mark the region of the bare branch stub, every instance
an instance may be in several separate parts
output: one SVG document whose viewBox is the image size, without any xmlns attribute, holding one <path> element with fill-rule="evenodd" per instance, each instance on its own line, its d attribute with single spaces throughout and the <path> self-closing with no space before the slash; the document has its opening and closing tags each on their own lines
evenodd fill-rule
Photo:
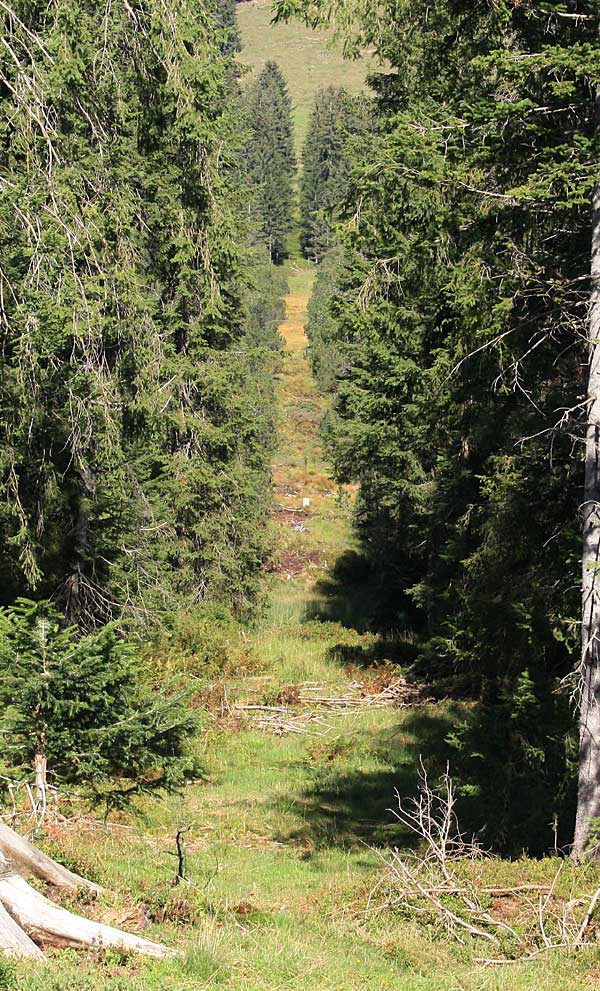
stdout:
<svg viewBox="0 0 600 991">
<path fill-rule="evenodd" d="M 184 835 L 191 830 L 192 826 L 189 824 L 178 828 L 175 839 L 177 852 L 176 854 L 178 862 L 177 871 L 174 881 L 175 886 L 179 884 L 183 881 L 189 880 L 186 874 L 186 853 L 183 840 Z"/>
</svg>

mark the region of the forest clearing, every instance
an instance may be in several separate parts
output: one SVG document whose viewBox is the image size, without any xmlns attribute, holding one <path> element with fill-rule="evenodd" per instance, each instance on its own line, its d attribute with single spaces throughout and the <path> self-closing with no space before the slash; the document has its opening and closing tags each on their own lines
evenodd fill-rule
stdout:
<svg viewBox="0 0 600 991">
<path fill-rule="evenodd" d="M 183 961 L 146 962 L 101 948 L 83 958 L 74 951 L 57 951 L 46 966 L 7 966 L 7 987 L 104 989 L 171 988 L 292 989 L 302 982 L 315 991 L 373 989 L 443 991 L 488 988 L 593 988 L 598 974 L 594 949 L 566 959 L 556 951 L 542 961 L 498 970 L 472 962 L 471 953 L 439 936 L 435 919 L 424 928 L 402 910 L 378 911 L 390 895 L 382 884 L 381 854 L 408 838 L 394 817 L 395 791 L 410 796 L 416 788 L 421 756 L 433 770 L 443 771 L 450 752 L 444 741 L 451 727 L 461 719 L 461 702 L 371 705 L 370 701 L 391 679 L 378 638 L 337 620 L 304 618 L 341 603 L 316 587 L 353 543 L 348 506 L 327 476 L 318 441 L 322 402 L 305 359 L 303 325 L 313 274 L 305 262 L 288 262 L 287 316 L 280 328 L 287 345 L 279 378 L 280 444 L 274 462 L 275 518 L 278 531 L 269 617 L 261 630 L 240 636 L 229 646 L 232 672 L 203 688 L 200 697 L 208 712 L 196 750 L 201 777 L 177 795 L 143 803 L 144 817 L 103 823 L 86 814 L 47 822 L 41 846 L 77 872 L 101 882 L 106 891 L 97 899 L 68 896 L 65 904 L 107 924 L 122 927 L 183 950 Z M 592 895 L 600 874 L 594 864 L 581 871 L 558 859 L 505 861 L 496 858 L 467 862 L 465 872 L 480 885 L 509 891 L 488 901 L 504 920 L 523 910 L 526 918 L 537 911 L 538 889 L 546 896 L 561 863 L 564 867 L 555 891 L 557 905 Z M 176 832 L 184 826 L 185 881 L 176 886 Z M 236 676 L 236 662 L 253 672 Z M 364 704 L 342 704 L 355 694 Z M 301 510 L 304 496 L 311 499 L 309 510 Z M 311 705 L 311 695 L 330 701 Z"/>
<path fill-rule="evenodd" d="M 184 0 L 179 6 L 114 0 L 103 7 L 1 0 L 3 55 L 0 60 L 0 329 L 1 333 L 0 562 L 0 990 L 15 991 L 293 991 L 591 991 L 600 986 L 600 780 L 597 556 L 600 489 L 598 108 L 600 7 L 597 2 L 401 3 L 395 7 L 321 0 Z"/>
</svg>

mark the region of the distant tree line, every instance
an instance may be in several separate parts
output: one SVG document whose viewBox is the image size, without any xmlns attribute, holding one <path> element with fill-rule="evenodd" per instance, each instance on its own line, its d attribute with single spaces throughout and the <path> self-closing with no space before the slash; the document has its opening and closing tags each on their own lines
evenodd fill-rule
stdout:
<svg viewBox="0 0 600 991">
<path fill-rule="evenodd" d="M 317 93 L 309 122 L 308 132 L 302 155 L 302 171 L 300 185 L 300 211 L 301 245 L 304 256 L 319 263 L 334 243 L 334 226 L 348 192 L 353 153 L 357 151 L 357 138 L 367 136 L 369 129 L 369 102 L 363 97 L 352 97 L 343 88 L 329 87 Z"/>
<path fill-rule="evenodd" d="M 294 227 L 294 186 L 296 167 L 293 136 L 292 106 L 285 79 L 278 65 L 273 61 L 268 61 L 244 96 L 244 106 L 247 136 L 243 157 L 243 171 L 249 185 L 248 196 L 248 214 L 255 241 L 265 246 L 273 263 L 280 264 L 287 255 L 287 241 Z"/>
</svg>

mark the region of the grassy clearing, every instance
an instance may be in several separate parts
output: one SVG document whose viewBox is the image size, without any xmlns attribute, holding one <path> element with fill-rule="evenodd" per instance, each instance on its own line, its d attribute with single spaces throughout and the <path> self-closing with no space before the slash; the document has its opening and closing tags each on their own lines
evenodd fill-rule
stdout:
<svg viewBox="0 0 600 991">
<path fill-rule="evenodd" d="M 324 408 L 307 366 L 303 327 L 314 271 L 292 244 L 286 270 L 289 286 L 287 317 L 281 329 L 287 345 L 278 384 L 280 402 L 279 443 L 274 465 L 276 547 L 274 552 L 270 609 L 260 630 L 244 632 L 245 665 L 255 656 L 261 662 L 244 677 L 234 667 L 212 685 L 204 732 L 193 742 L 199 775 L 180 795 L 144 802 L 142 818 L 125 817 L 110 825 L 78 819 L 50 829 L 44 841 L 50 852 L 107 886 L 99 901 L 77 906 L 87 914 L 175 945 L 183 951 L 180 959 L 157 963 L 97 951 L 84 957 L 65 951 L 55 953 L 44 967 L 0 962 L 0 991 L 209 991 L 447 991 L 590 991 L 600 987 L 598 953 L 550 953 L 531 963 L 492 969 L 476 962 L 491 949 L 475 941 L 457 944 L 427 915 L 418 924 L 400 909 L 373 912 L 369 896 L 382 877 L 381 850 L 408 842 L 392 813 L 396 788 L 402 796 L 414 792 L 420 756 L 433 777 L 446 767 L 448 730 L 464 715 L 464 705 L 446 702 L 405 710 L 387 708 L 324 713 L 302 733 L 276 737 L 258 730 L 253 710 L 229 710 L 227 703 L 273 704 L 295 683 L 319 682 L 327 692 L 342 692 L 364 667 L 385 659 L 385 646 L 361 627 L 361 588 L 336 587 L 335 563 L 357 547 L 349 524 L 353 490 L 339 491 L 330 479 L 320 446 L 319 424 Z M 550 883 L 557 869 L 557 860 L 523 860 L 511 862 L 493 859 L 466 864 L 463 870 L 481 884 Z M 238 8 L 244 34 L 252 30 L 253 65 L 270 56 L 281 58 L 281 35 L 269 34 L 267 3 L 253 1 Z M 579 872 L 566 863 L 556 894 L 564 901 L 590 894 L 600 883 L 600 869 L 594 864 Z M 276 29 L 299 41 L 298 54 L 287 51 L 284 67 L 297 87 L 306 62 L 305 33 L 297 25 Z M 188 881 L 175 886 L 175 833 L 183 824 L 192 826 L 186 837 Z M 315 88 L 330 79 L 318 70 L 305 81 Z M 330 613 L 342 621 L 324 622 L 313 617 Z M 339 61 L 330 80 L 343 83 Z M 175 661 L 163 657 L 165 671 Z"/>
<path fill-rule="evenodd" d="M 5 986 L 33 991 L 90 988 L 127 990 L 221 988 L 225 991 L 281 991 L 302 986 L 319 991 L 474 991 L 478 989 L 592 989 L 598 976 L 597 962 L 589 952 L 570 958 L 552 955 L 541 963 L 491 970 L 474 965 L 473 957 L 489 952 L 486 946 L 452 944 L 433 923 L 417 926 L 400 912 L 368 913 L 368 898 L 382 870 L 374 847 L 403 842 L 386 807 L 392 804 L 394 784 L 407 791 L 413 787 L 417 753 L 426 751 L 430 760 L 442 758 L 445 727 L 457 716 L 453 707 L 446 704 L 417 711 L 378 710 L 330 717 L 331 729 L 326 735 L 273 738 L 253 730 L 249 724 L 221 725 L 216 720 L 199 744 L 199 758 L 207 769 L 204 783 L 189 786 L 181 797 L 146 806 L 146 821 L 120 828 L 60 831 L 59 846 L 116 892 L 87 909 L 109 921 L 134 926 L 149 923 L 147 931 L 185 949 L 182 960 L 156 964 L 98 954 L 87 959 L 62 953 L 43 968 L 19 967 Z M 554 875 L 556 861 L 510 863 L 493 861 L 474 864 L 483 883 L 503 884 L 547 881 Z M 177 826 L 190 823 L 187 866 L 190 883 L 174 887 L 173 837 Z M 567 866 L 561 889 L 565 898 L 583 888 L 589 892 L 598 881 L 597 868 L 590 868 L 583 879 Z M 311 650 L 330 648 L 339 632 L 331 628 L 305 641 Z"/>
<path fill-rule="evenodd" d="M 381 850 L 408 842 L 393 815 L 394 788 L 404 795 L 413 792 L 420 755 L 433 776 L 445 767 L 447 733 L 465 711 L 460 704 L 446 702 L 413 709 L 368 709 L 325 713 L 303 733 L 274 737 L 258 730 L 253 711 L 222 711 L 214 704 L 203 734 L 194 743 L 200 775 L 178 796 L 144 803 L 144 819 L 127 818 L 108 827 L 79 821 L 52 831 L 46 842 L 53 853 L 107 885 L 107 895 L 82 910 L 107 922 L 139 930 L 182 948 L 182 958 L 157 964 L 98 952 L 85 958 L 61 951 L 42 968 L 8 964 L 0 973 L 0 987 L 24 991 L 191 991 L 199 988 L 238 991 L 432 991 L 589 991 L 600 986 L 598 955 L 587 951 L 569 956 L 557 951 L 533 963 L 488 969 L 475 959 L 489 954 L 489 946 L 471 940 L 462 946 L 449 940 L 434 920 L 426 917 L 418 925 L 401 910 L 372 911 L 371 893 L 382 877 Z M 261 629 L 247 634 L 249 650 L 262 661 L 259 672 L 240 679 L 233 671 L 216 687 L 229 702 L 273 704 L 285 688 L 298 682 L 317 681 L 328 691 L 342 690 L 380 652 L 376 636 L 354 630 L 351 615 L 344 624 L 306 619 L 330 570 L 321 558 L 334 558 L 353 546 L 346 503 L 337 497 L 321 457 L 317 425 L 322 406 L 306 365 L 301 327 L 313 270 L 296 260 L 288 263 L 291 304 L 282 331 L 288 345 L 279 384 L 281 402 L 280 445 L 275 466 L 276 500 L 294 511 L 277 520 L 279 547 L 296 549 L 298 568 L 294 573 L 274 572 L 270 611 Z M 482 884 L 547 883 L 555 876 L 557 860 L 476 861 L 463 869 Z M 578 873 L 567 863 L 557 891 L 562 900 L 591 893 L 600 881 L 600 870 L 593 865 Z M 175 831 L 184 824 L 192 827 L 187 837 L 186 883 L 175 886 Z M 307 513 L 300 513 L 304 496 L 312 500 Z M 301 531 L 289 524 L 296 516 L 303 521 Z"/>
<path fill-rule="evenodd" d="M 350 93 L 356 93 L 365 88 L 367 74 L 375 67 L 369 59 L 351 61 L 344 59 L 339 48 L 333 47 L 326 32 L 311 30 L 296 22 L 275 25 L 271 24 L 273 13 L 270 0 L 250 0 L 237 6 L 237 15 L 244 48 L 239 57 L 240 63 L 250 68 L 249 78 L 259 71 L 270 58 L 279 61 L 287 81 L 294 108 L 294 118 L 297 152 L 301 149 L 307 130 L 309 117 L 316 91 L 331 85 L 344 86 Z"/>
</svg>

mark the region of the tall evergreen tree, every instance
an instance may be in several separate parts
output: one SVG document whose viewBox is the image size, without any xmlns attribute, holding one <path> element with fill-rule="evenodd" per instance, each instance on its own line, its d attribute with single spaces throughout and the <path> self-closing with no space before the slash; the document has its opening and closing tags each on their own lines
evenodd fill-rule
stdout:
<svg viewBox="0 0 600 991">
<path fill-rule="evenodd" d="M 344 269 L 345 254 L 341 246 L 336 245 L 325 254 L 316 275 L 315 283 L 308 306 L 308 317 L 306 331 L 309 342 L 308 354 L 312 370 L 321 391 L 325 393 L 335 392 L 341 379 L 345 374 L 345 349 L 338 317 L 338 295 L 345 280 Z"/>
<path fill-rule="evenodd" d="M 213 595 L 244 609 L 255 595 L 257 570 L 263 555 L 267 478 L 264 415 L 257 416 L 253 366 L 244 347 L 243 280 L 231 147 L 238 124 L 230 107 L 230 61 L 220 53 L 220 35 L 204 0 L 189 0 L 169 13 L 162 4 L 113 3 L 107 8 L 78 8 L 69 0 L 33 5 L 16 0 L 4 18 L 7 53 L 1 67 L 0 196 L 1 375 L 0 446 L 2 598 L 7 603 L 19 594 L 56 598 L 69 620 L 90 627 L 125 611 L 142 618 Z"/>
<path fill-rule="evenodd" d="M 351 155 L 349 144 L 352 135 L 366 129 L 368 122 L 368 106 L 364 98 L 352 97 L 342 88 L 328 87 L 316 95 L 302 156 L 302 172 L 300 186 L 301 247 L 306 257 L 319 262 L 333 243 L 333 223 L 337 211 L 346 196 L 351 166 Z"/>
<path fill-rule="evenodd" d="M 223 32 L 223 38 L 220 44 L 220 48 L 223 55 L 227 56 L 231 56 L 241 51 L 242 47 L 240 31 L 237 22 L 236 12 L 237 8 L 237 0 L 217 0 L 215 12 L 217 23 Z"/>
<path fill-rule="evenodd" d="M 286 255 L 286 242 L 293 225 L 293 187 L 295 164 L 291 110 L 292 106 L 283 74 L 275 62 L 269 61 L 259 75 L 246 98 L 246 113 L 248 137 L 244 158 L 244 166 L 249 188 L 250 204 L 249 208 L 256 241 L 266 246 L 273 262 L 280 264 Z"/>
</svg>

